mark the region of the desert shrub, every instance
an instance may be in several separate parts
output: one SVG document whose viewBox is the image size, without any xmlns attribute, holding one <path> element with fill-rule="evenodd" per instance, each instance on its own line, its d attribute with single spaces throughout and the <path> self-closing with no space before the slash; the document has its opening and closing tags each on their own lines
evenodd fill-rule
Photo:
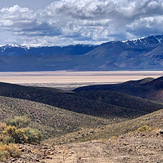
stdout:
<svg viewBox="0 0 163 163">
<path fill-rule="evenodd" d="M 4 138 L 4 135 L 2 134 L 0 134 L 0 140 L 1 142 Z"/>
<path fill-rule="evenodd" d="M 39 143 L 41 140 L 41 136 L 40 132 L 37 131 L 37 130 L 29 128 L 30 127 L 26 128 L 18 129 L 14 126 L 6 126 L 6 127 L 3 132 L 3 133 L 5 136 L 6 137 L 2 138 L 2 141 L 4 144 L 15 143 L 13 142 L 18 143 Z"/>
<path fill-rule="evenodd" d="M 42 137 L 39 131 L 34 129 L 32 129 L 28 127 L 28 128 L 25 129 L 25 134 L 28 138 L 28 143 L 39 143 L 40 142 Z"/>
<path fill-rule="evenodd" d="M 6 124 L 5 123 L 1 123 L 0 121 L 0 132 L 2 132 L 6 126 Z"/>
<path fill-rule="evenodd" d="M 23 143 L 27 142 L 28 138 L 26 135 L 24 130 L 22 129 L 18 129 L 17 128 L 16 133 L 13 138 L 15 139 L 15 143 Z"/>
<path fill-rule="evenodd" d="M 152 128 L 146 125 L 143 126 L 137 129 L 139 131 L 151 131 L 152 129 Z"/>
<path fill-rule="evenodd" d="M 12 136 L 6 135 L 2 137 L 4 138 L 0 141 L 2 141 L 2 144 L 7 144 L 7 145 L 11 143 L 15 143 L 15 140 Z"/>
<path fill-rule="evenodd" d="M 15 143 L 23 143 L 27 142 L 27 138 L 28 139 L 26 135 L 25 136 L 25 131 L 22 129 L 18 129 L 14 126 L 8 126 L 4 129 L 3 134 L 4 134 L 8 136 L 10 136 L 14 139 Z"/>
<path fill-rule="evenodd" d="M 19 143 L 38 143 L 40 142 L 42 137 L 39 131 L 38 131 L 34 129 L 28 128 L 30 127 L 22 128 L 22 127 L 26 126 L 30 121 L 30 119 L 24 116 L 20 116 L 22 117 L 16 117 L 13 119 L 8 119 L 6 122 L 6 124 L 0 123 L 0 143 L 2 144 Z"/>
<path fill-rule="evenodd" d="M 5 150 L 0 149 L 0 161 L 5 161 L 9 156 L 9 152 Z M 0 146 L 0 148 L 1 148 L 1 147 Z"/>
<path fill-rule="evenodd" d="M 21 154 L 21 152 L 17 146 L 18 145 L 12 144 L 10 144 L 6 146 L 6 150 L 9 152 L 10 156 L 15 158 L 20 156 Z"/>
<path fill-rule="evenodd" d="M 17 116 L 12 119 L 9 119 L 6 121 L 6 125 L 9 126 L 14 126 L 18 128 L 22 128 L 27 127 L 30 122 L 30 119 L 26 116 Z"/>
<path fill-rule="evenodd" d="M 16 145 L 12 144 L 8 144 L 10 145 L 0 145 L 0 161 L 4 161 L 8 158 L 11 157 L 15 157 L 13 158 L 18 157 L 19 157 L 21 153 L 19 149 Z"/>
</svg>

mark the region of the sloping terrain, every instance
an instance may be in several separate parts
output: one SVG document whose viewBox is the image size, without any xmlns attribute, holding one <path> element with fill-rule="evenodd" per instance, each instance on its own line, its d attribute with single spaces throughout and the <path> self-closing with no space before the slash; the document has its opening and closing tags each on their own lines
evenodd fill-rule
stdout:
<svg viewBox="0 0 163 163">
<path fill-rule="evenodd" d="M 106 118 L 118 119 L 129 119 L 137 117 L 151 112 L 157 110 L 162 109 L 163 107 L 161 104 L 154 103 L 137 99 L 136 97 L 134 100 L 134 97 L 126 96 L 123 94 L 117 94 L 124 104 L 122 105 L 114 103 L 110 103 L 105 101 L 99 101 L 96 99 L 90 98 L 86 96 L 84 97 L 77 93 L 64 91 L 52 88 L 51 88 L 30 87 L 11 84 L 4 83 L 0 83 L 0 96 L 12 97 L 17 98 L 30 100 L 32 101 L 44 103 L 50 105 L 57 107 L 75 112 L 94 116 Z M 131 105 L 131 108 L 123 99 L 130 101 L 131 98 L 132 100 Z M 139 103 L 140 109 L 136 107 L 132 107 L 135 103 Z M 113 95 L 108 98 L 114 100 L 115 96 L 116 95 Z M 142 105 L 142 107 L 140 103 L 144 104 Z"/>
<path fill-rule="evenodd" d="M 0 83 L 0 121 L 4 121 L 9 118 L 16 116 L 20 116 L 24 115 L 28 116 L 31 120 L 29 127 L 40 130 L 46 140 L 42 141 L 42 145 L 18 145 L 22 153 L 21 157 L 13 160 L 15 162 L 23 161 L 28 162 L 43 161 L 49 163 L 57 162 L 78 163 L 87 162 L 91 163 L 106 162 L 158 162 L 162 163 L 162 152 L 163 148 L 162 143 L 162 138 L 161 131 L 158 135 L 158 129 L 163 129 L 163 104 L 140 98 L 141 97 L 148 99 L 157 93 L 162 91 L 163 86 L 162 81 L 163 77 L 156 79 L 149 78 L 137 81 L 131 81 L 120 84 L 110 85 L 105 85 L 82 87 L 72 91 L 67 91 L 51 88 L 22 86 L 13 84 L 4 83 Z M 138 132 L 138 128 L 145 125 L 150 126 L 152 130 L 151 132 Z M 132 95 L 140 96 L 139 98 Z M 163 97 L 159 96 L 161 100 Z M 76 143 L 74 144 L 67 144 L 69 143 Z M 12 160 L 10 157 L 8 161 Z"/>
<path fill-rule="evenodd" d="M 54 163 L 93 163 L 132 163 L 136 163 L 140 162 L 145 163 L 145 162 L 162 163 L 163 161 L 163 157 L 162 153 L 163 147 L 163 135 L 160 133 L 161 129 L 155 129 L 154 131 L 150 131 L 140 132 L 136 131 L 125 134 L 118 137 L 113 137 L 107 140 L 98 140 L 81 143 L 74 143 L 63 145 L 59 145 L 54 147 L 50 147 L 43 145 L 35 145 L 19 144 L 18 146 L 22 153 L 20 158 L 10 158 L 5 162 L 31 162 Z"/>
<path fill-rule="evenodd" d="M 133 109 L 138 111 L 142 111 L 142 110 L 149 113 L 154 111 L 158 110 L 158 107 L 154 106 L 157 105 L 159 106 L 160 105 L 149 100 L 145 100 L 141 98 L 137 97 L 122 93 L 118 92 L 110 91 L 102 91 L 98 90 L 100 91 L 88 91 L 78 92 L 77 95 L 89 99 L 99 102 L 106 103 L 113 105 L 114 105 L 127 108 Z"/>
<path fill-rule="evenodd" d="M 81 63 L 79 67 L 80 69 L 85 70 L 89 69 L 90 70 L 99 70 L 103 71 L 118 70 L 162 70 L 163 66 L 163 61 L 162 48 L 163 46 L 162 35 L 158 36 L 151 36 L 143 38 L 132 40 L 120 41 L 116 41 L 105 43 L 92 50 L 86 54 L 85 55 L 85 62 Z"/>
<path fill-rule="evenodd" d="M 92 91 L 102 90 L 109 91 L 114 91 L 121 92 L 135 96 L 148 99 L 162 102 L 163 101 L 163 97 L 161 91 L 162 93 L 163 87 L 163 77 L 160 77 L 156 79 L 149 78 L 135 81 L 130 81 L 123 83 L 117 84 L 99 85 L 90 86 L 82 87 L 78 88 L 74 90 L 75 92 Z"/>
<path fill-rule="evenodd" d="M 140 162 L 143 163 L 148 162 L 152 163 L 153 162 L 162 163 L 163 161 L 163 136 L 161 135 L 157 135 L 153 132 L 134 132 L 132 133 L 126 134 L 119 137 L 112 138 L 108 140 L 100 140 L 88 142 L 80 143 L 69 144 L 67 145 L 55 146 L 55 150 L 51 160 L 44 160 L 48 163 L 54 163 L 52 162 L 59 163 L 65 162 L 68 163 L 122 163 L 136 163 Z"/>
<path fill-rule="evenodd" d="M 128 132 L 137 130 L 140 127 L 147 125 L 153 128 L 163 128 L 163 121 L 162 123 L 163 115 L 163 109 L 160 110 L 140 117 L 130 120 L 123 122 L 110 125 L 100 126 L 96 128 L 82 129 L 76 132 L 74 132 L 54 138 L 45 141 L 46 144 L 56 145 L 57 144 L 61 144 L 78 142 L 95 140 L 102 139 L 108 139 L 113 136 L 118 136 L 122 134 L 128 133 Z"/>
<path fill-rule="evenodd" d="M 86 128 L 95 127 L 108 124 L 117 122 L 117 120 L 112 118 L 108 119 L 104 119 L 90 116 L 76 113 L 62 109 L 55 107 L 36 102 L 34 102 L 27 100 L 13 98 L 5 97 L 0 96 L 0 121 L 2 121 L 15 116 L 20 116 L 25 115 L 29 117 L 32 121 L 31 126 L 33 128 L 39 129 L 43 134 L 45 137 L 49 137 L 49 136 L 53 137 L 80 129 L 81 128 Z"/>
</svg>

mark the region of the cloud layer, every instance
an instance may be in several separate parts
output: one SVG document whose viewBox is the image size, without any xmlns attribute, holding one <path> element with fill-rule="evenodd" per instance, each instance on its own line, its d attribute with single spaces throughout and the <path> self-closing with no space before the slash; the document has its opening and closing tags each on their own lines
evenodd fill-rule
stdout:
<svg viewBox="0 0 163 163">
<path fill-rule="evenodd" d="M 115 40 L 122 40 L 145 36 L 155 34 L 163 34 L 163 4 L 162 0 L 93 0 L 57 0 L 47 6 L 43 9 L 34 11 L 28 8 L 23 8 L 17 5 L 10 8 L 2 8 L 0 11 L 0 30 L 1 34 L 0 43 L 12 43 L 28 45 L 63 45 L 83 43 L 88 44 L 98 44 L 104 42 Z"/>
</svg>

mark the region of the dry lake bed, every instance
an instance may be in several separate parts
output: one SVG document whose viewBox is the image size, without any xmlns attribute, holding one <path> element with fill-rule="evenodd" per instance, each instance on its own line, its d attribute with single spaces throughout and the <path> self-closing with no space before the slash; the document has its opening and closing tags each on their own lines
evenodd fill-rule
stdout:
<svg viewBox="0 0 163 163">
<path fill-rule="evenodd" d="M 13 84 L 31 85 L 40 86 L 53 87 L 67 89 L 72 89 L 81 86 L 89 85 L 94 84 L 98 84 L 117 83 L 124 82 L 130 80 L 136 80 L 149 77 L 157 78 L 158 77 L 163 76 L 163 71 L 78 71 L 74 72 L 73 70 L 72 72 L 66 71 L 44 71 L 40 72 L 0 72 L 0 82 L 15 83 Z"/>
</svg>

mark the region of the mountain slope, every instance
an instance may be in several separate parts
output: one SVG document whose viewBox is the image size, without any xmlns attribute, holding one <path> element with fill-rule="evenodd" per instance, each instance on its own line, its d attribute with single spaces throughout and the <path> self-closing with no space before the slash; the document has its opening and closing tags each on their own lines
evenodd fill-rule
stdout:
<svg viewBox="0 0 163 163">
<path fill-rule="evenodd" d="M 124 118 L 125 119 L 136 117 L 147 113 L 143 111 L 141 111 L 131 110 L 127 108 L 124 108 L 108 104 L 96 102 L 95 101 L 80 97 L 74 95 L 74 93 L 70 93 L 54 89 L 44 88 L 31 87 L 27 87 L 16 85 L 5 84 L 1 84 L 1 88 L 0 95 L 3 96 L 18 98 L 31 100 L 34 101 L 39 102 L 58 107 L 75 112 L 91 115 L 96 116 L 114 119 L 118 121 Z"/>
<path fill-rule="evenodd" d="M 143 126 L 146 125 L 150 126 L 153 129 L 158 128 L 156 129 L 161 128 L 162 130 L 163 126 L 162 120 L 163 118 L 163 109 L 160 110 L 140 117 L 130 120 L 123 122 L 110 125 L 107 125 L 95 128 L 90 129 L 83 129 L 77 132 L 74 132 L 64 135 L 54 138 L 45 141 L 45 143 L 49 144 L 50 141 L 51 145 L 55 145 L 59 143 L 57 142 L 60 142 L 60 144 L 71 143 L 76 142 L 89 141 L 103 139 L 108 139 L 112 137 L 113 136 L 119 136 L 128 132 L 137 130 L 138 128 Z"/>
<path fill-rule="evenodd" d="M 29 117 L 32 121 L 30 125 L 33 128 L 39 129 L 42 132 L 45 137 L 53 137 L 74 131 L 78 130 L 81 128 L 86 128 L 95 127 L 112 123 L 115 120 L 109 119 L 104 119 L 76 113 L 62 109 L 52 106 L 47 105 L 40 103 L 27 100 L 20 99 L 0 96 L 0 121 L 2 121 L 15 116 L 20 116 L 25 115 Z"/>
<path fill-rule="evenodd" d="M 71 91 L 71 92 L 64 91 L 52 88 L 34 87 L 30 87 L 4 83 L 0 83 L 0 96 L 12 97 L 16 98 L 25 99 L 50 105 L 64 109 L 79 113 L 105 118 L 113 119 L 117 122 L 122 120 L 123 119 L 129 119 L 143 115 L 151 112 L 157 110 L 162 109 L 163 107 L 161 104 L 151 103 L 142 100 L 138 100 L 133 97 L 132 98 L 131 107 L 126 104 L 127 105 L 118 106 L 115 102 L 114 104 L 108 103 L 104 101 L 98 101 L 95 99 L 91 99 L 88 97 L 81 96 L 80 94 Z M 132 107 L 136 102 L 140 105 L 143 103 L 141 109 L 136 108 Z M 129 97 L 122 94 L 119 95 L 122 99 L 125 98 L 130 101 L 130 97 Z M 110 98 L 114 98 L 113 94 Z"/>
<path fill-rule="evenodd" d="M 162 70 L 163 68 L 163 57 L 162 53 L 163 45 L 163 38 L 162 34 L 157 36 L 152 36 L 144 38 L 132 40 L 130 41 L 120 41 L 110 42 L 103 44 L 89 52 L 84 56 L 86 61 L 86 63 L 82 65 L 83 69 L 81 70 L 88 70 L 86 69 L 97 70 Z M 90 64 L 85 64 L 87 63 L 88 60 Z"/>
<path fill-rule="evenodd" d="M 92 91 L 102 90 L 109 91 L 114 91 L 121 92 L 135 96 L 152 100 L 163 102 L 163 93 L 162 95 L 163 89 L 163 77 L 160 77 L 156 79 L 149 78 L 135 81 L 130 81 L 118 84 L 99 85 L 98 85 L 82 87 L 78 88 L 74 90 L 75 92 Z"/>
<path fill-rule="evenodd" d="M 98 90 L 100 91 L 87 91 L 79 92 L 78 95 L 79 95 L 88 99 L 89 99 L 100 102 L 112 104 L 110 105 L 116 105 L 121 107 L 125 107 L 128 108 L 142 111 L 142 110 L 149 113 L 158 110 L 158 108 L 154 106 L 158 104 L 154 103 L 148 100 L 144 100 L 144 99 L 133 96 L 126 94 L 118 92 L 110 91 L 102 91 Z"/>
</svg>

